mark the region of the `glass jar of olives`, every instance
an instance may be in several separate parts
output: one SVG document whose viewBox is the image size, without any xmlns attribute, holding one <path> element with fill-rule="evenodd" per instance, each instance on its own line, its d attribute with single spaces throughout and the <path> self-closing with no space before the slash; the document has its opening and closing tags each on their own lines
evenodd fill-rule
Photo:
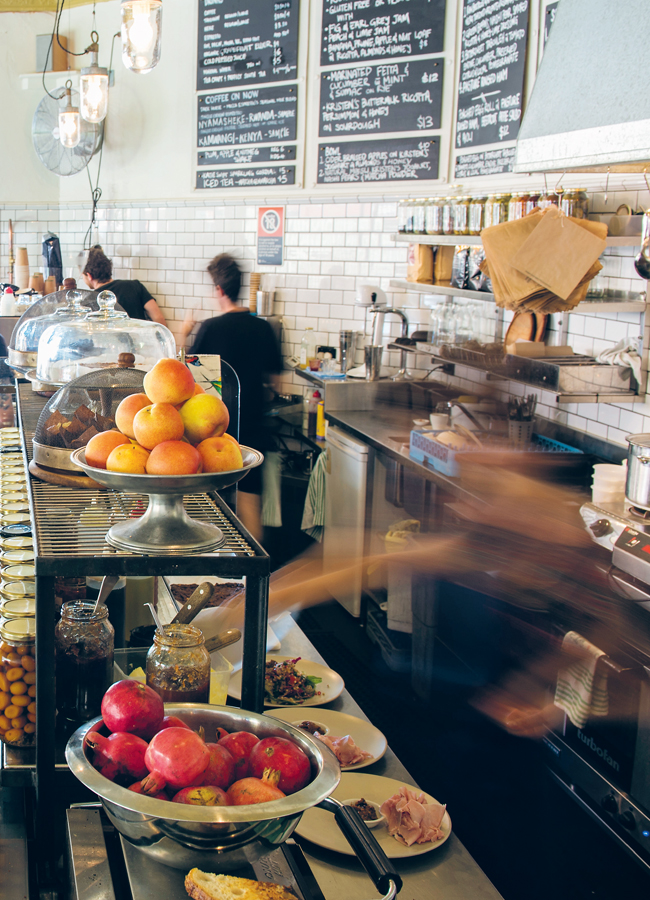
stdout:
<svg viewBox="0 0 650 900">
<path fill-rule="evenodd" d="M 161 696 L 164 702 L 192 702 L 205 703 L 209 702 L 210 677 L 210 655 L 206 649 L 203 634 L 199 628 L 191 625 L 172 624 L 165 626 L 163 633 L 158 628 L 154 635 L 154 643 L 147 654 L 146 669 L 146 683 Z"/>
<path fill-rule="evenodd" d="M 7 620 L 0 628 L 0 734 L 0 740 L 7 744 L 19 747 L 34 746 L 36 735 L 36 671 L 35 648 L 35 621 L 32 617 Z"/>
</svg>

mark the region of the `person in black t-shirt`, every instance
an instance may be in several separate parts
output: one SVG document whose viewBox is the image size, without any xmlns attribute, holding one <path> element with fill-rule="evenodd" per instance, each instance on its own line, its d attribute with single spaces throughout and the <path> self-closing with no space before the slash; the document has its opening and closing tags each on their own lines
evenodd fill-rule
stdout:
<svg viewBox="0 0 650 900">
<path fill-rule="evenodd" d="M 218 354 L 233 367 L 240 380 L 240 443 L 262 451 L 268 449 L 269 441 L 264 421 L 264 399 L 265 383 L 279 388 L 278 376 L 283 367 L 281 352 L 271 326 L 264 320 L 250 314 L 249 310 L 238 303 L 241 284 L 241 271 L 236 261 L 226 253 L 215 257 L 207 267 L 214 284 L 215 297 L 222 314 L 202 323 L 192 345 L 192 353 Z M 238 515 L 254 537 L 261 538 L 261 494 L 262 482 L 260 468 L 255 468 L 238 484 Z M 185 320 L 182 331 L 186 340 L 195 323 L 190 319 Z"/>
<path fill-rule="evenodd" d="M 93 290 L 109 290 L 115 294 L 118 302 L 131 318 L 145 320 L 149 319 L 166 326 L 166 320 L 156 301 L 145 286 L 139 280 L 112 280 L 112 261 L 106 257 L 100 247 L 94 247 L 90 250 L 83 274 L 86 285 Z"/>
</svg>

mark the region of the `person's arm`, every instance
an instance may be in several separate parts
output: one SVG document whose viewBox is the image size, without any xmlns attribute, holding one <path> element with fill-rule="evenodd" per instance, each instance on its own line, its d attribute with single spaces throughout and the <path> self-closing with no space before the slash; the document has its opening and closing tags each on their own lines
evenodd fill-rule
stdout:
<svg viewBox="0 0 650 900">
<path fill-rule="evenodd" d="M 150 319 L 163 325 L 167 326 L 166 320 L 162 312 L 155 299 L 152 298 L 144 304 L 144 308 Z"/>
</svg>

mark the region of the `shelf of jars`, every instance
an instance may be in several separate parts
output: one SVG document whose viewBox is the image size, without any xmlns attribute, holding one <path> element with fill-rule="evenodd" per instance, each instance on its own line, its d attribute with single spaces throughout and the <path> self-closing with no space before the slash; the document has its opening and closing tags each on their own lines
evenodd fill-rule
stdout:
<svg viewBox="0 0 650 900">
<path fill-rule="evenodd" d="M 480 235 L 440 234 L 402 233 L 393 233 L 390 238 L 396 242 L 451 246 L 461 245 L 468 246 L 477 246 L 482 244 Z M 608 247 L 614 247 L 639 246 L 641 242 L 641 235 L 633 235 L 629 236 L 608 236 L 606 242 Z"/>
<path fill-rule="evenodd" d="M 494 302 L 494 294 L 487 292 L 455 288 L 445 284 L 425 284 L 396 279 L 391 279 L 389 283 L 390 287 L 409 292 L 457 297 L 488 302 Z M 600 313 L 633 312 L 644 313 L 646 309 L 646 301 L 639 299 L 614 299 L 610 300 L 602 299 L 587 299 L 569 312 L 585 315 Z"/>
<path fill-rule="evenodd" d="M 460 365 L 487 373 L 488 380 L 501 381 L 514 381 L 536 390 L 542 390 L 554 396 L 558 405 L 573 403 L 627 403 L 644 402 L 644 397 L 633 390 L 612 390 L 604 386 L 594 390 L 574 390 L 556 389 L 542 382 L 520 377 L 510 366 L 506 372 L 499 366 L 487 365 L 482 353 L 459 347 L 451 348 L 445 352 L 445 348 L 430 344 L 420 343 L 414 348 L 391 342 L 386 348 L 390 350 L 398 350 L 429 357 L 433 361 L 445 364 Z M 590 360 L 585 360 L 588 365 Z"/>
</svg>

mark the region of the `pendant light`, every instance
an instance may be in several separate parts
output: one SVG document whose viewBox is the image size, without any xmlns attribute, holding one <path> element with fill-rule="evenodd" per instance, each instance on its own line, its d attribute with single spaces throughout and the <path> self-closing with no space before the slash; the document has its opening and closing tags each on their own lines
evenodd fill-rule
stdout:
<svg viewBox="0 0 650 900">
<path fill-rule="evenodd" d="M 103 121 L 107 113 L 109 79 L 108 70 L 98 65 L 98 33 L 94 30 L 91 34 L 92 43 L 87 50 L 91 55 L 90 66 L 81 69 L 80 78 L 80 112 L 82 117 L 90 123 L 97 124 Z"/>
<path fill-rule="evenodd" d="M 162 7 L 162 0 L 123 0 L 121 7 L 122 58 L 126 67 L 137 74 L 146 74 L 156 66 L 160 58 L 161 47 Z"/>
<path fill-rule="evenodd" d="M 79 144 L 81 136 L 81 127 L 79 110 L 72 105 L 72 98 L 71 93 L 72 83 L 70 79 L 65 84 L 66 98 L 66 106 L 59 111 L 59 138 L 62 145 L 68 149 L 73 149 Z"/>
</svg>

